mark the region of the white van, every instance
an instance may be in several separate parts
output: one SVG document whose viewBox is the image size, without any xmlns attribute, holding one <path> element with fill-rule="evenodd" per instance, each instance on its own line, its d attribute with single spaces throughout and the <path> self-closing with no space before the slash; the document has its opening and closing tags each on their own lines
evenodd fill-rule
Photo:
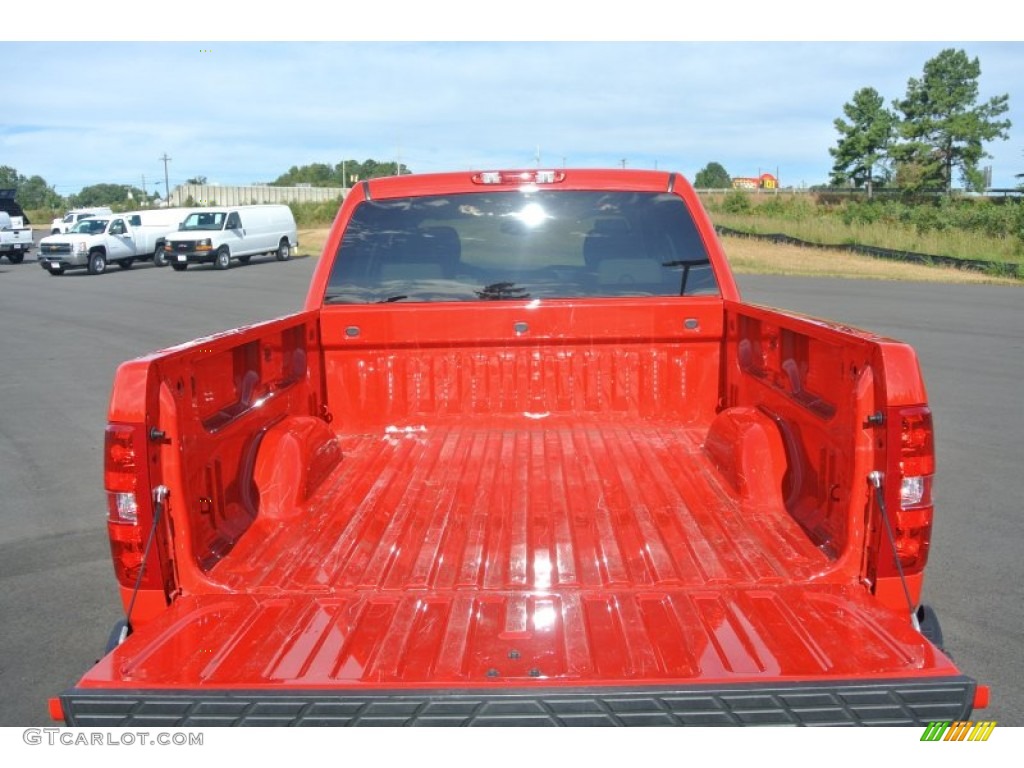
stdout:
<svg viewBox="0 0 1024 768">
<path fill-rule="evenodd" d="M 279 261 L 287 261 L 298 244 L 296 223 L 288 205 L 252 205 L 235 207 L 194 209 L 179 226 L 179 231 L 168 235 L 166 247 L 168 259 L 175 270 L 184 271 L 191 264 L 212 262 L 217 269 L 227 269 L 234 258 L 246 264 L 254 254 L 274 254 Z"/>
<path fill-rule="evenodd" d="M 168 234 L 178 231 L 187 216 L 198 209 L 192 208 L 176 207 L 172 208 L 155 208 L 133 211 L 122 214 L 134 230 L 149 230 L 158 231 L 162 234 L 157 241 L 158 246 L 153 255 L 152 259 L 154 264 L 159 267 L 164 267 L 168 265 L 168 254 L 166 248 L 166 237 L 162 236 L 166 230 L 171 230 Z"/>
<path fill-rule="evenodd" d="M 130 225 L 134 227 L 147 226 L 170 226 L 176 228 L 182 224 L 189 214 L 203 209 L 195 208 L 173 207 L 169 208 L 155 208 L 132 211 L 121 214 L 128 219 Z"/>
</svg>

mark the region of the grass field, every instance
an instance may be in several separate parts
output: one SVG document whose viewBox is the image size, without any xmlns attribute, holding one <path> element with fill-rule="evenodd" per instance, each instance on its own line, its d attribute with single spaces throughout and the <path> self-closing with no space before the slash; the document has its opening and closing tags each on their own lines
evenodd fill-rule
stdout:
<svg viewBox="0 0 1024 768">
<path fill-rule="evenodd" d="M 928 282 L 972 284 L 1024 285 L 1020 280 L 990 276 L 983 273 L 938 266 L 927 266 L 867 257 L 841 251 L 784 245 L 744 238 L 722 237 L 722 243 L 734 272 L 738 274 L 766 274 Z"/>
<path fill-rule="evenodd" d="M 312 228 L 310 229 L 299 229 L 297 232 L 299 243 L 298 255 L 319 256 L 321 253 L 329 232 L 328 228 Z"/>
<path fill-rule="evenodd" d="M 753 234 L 781 234 L 825 246 L 854 244 L 993 263 L 1024 265 L 1024 207 L 1019 200 L 957 197 L 910 201 L 890 196 L 873 200 L 840 198 L 830 194 L 731 193 L 702 195 L 702 202 L 715 224 Z"/>
<path fill-rule="evenodd" d="M 754 234 L 769 234 L 782 233 L 799 239 L 824 245 L 859 244 L 933 255 L 947 256 L 965 259 L 1024 264 L 1024 254 L 1019 239 L 987 236 L 981 233 L 958 230 L 919 232 L 910 227 L 879 223 L 867 224 L 845 223 L 834 218 L 819 217 L 800 220 L 777 221 L 762 217 L 718 212 L 712 217 L 716 224 Z"/>
</svg>

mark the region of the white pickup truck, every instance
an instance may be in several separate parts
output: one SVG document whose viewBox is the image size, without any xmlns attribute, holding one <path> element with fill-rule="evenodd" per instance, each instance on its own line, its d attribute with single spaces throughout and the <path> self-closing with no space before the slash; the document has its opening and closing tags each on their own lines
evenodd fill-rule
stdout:
<svg viewBox="0 0 1024 768">
<path fill-rule="evenodd" d="M 14 189 L 0 189 L 0 257 L 6 256 L 12 264 L 20 264 L 33 245 L 33 235 L 23 211 L 16 201 Z"/>
<path fill-rule="evenodd" d="M 19 216 L 10 216 L 7 212 L 0 211 L 0 257 L 6 256 L 12 264 L 19 264 L 32 247 L 33 243 L 32 228 L 24 226 L 23 218 Z"/>
<path fill-rule="evenodd" d="M 165 209 L 158 211 L 143 211 L 102 215 L 97 214 L 81 220 L 66 234 L 52 235 L 44 238 L 40 241 L 38 258 L 40 265 L 52 275 L 62 275 L 66 270 L 86 268 L 90 274 L 102 274 L 110 263 L 115 263 L 123 269 L 129 269 L 136 261 L 145 260 L 159 261 L 167 235 L 177 230 L 180 222 L 190 213 L 192 209 Z"/>
<path fill-rule="evenodd" d="M 69 211 L 61 218 L 54 218 L 51 223 L 50 235 L 65 234 L 72 230 L 77 223 L 83 219 L 99 215 L 109 215 L 113 213 L 110 207 L 97 207 L 74 209 Z"/>
</svg>

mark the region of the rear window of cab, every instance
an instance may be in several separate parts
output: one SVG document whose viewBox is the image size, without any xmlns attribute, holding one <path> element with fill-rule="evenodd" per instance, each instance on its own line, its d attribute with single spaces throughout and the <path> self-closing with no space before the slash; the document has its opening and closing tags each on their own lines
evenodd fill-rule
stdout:
<svg viewBox="0 0 1024 768">
<path fill-rule="evenodd" d="M 718 288 L 711 269 L 706 248 L 684 202 L 674 194 L 649 192 L 559 191 L 533 189 L 496 191 L 365 201 L 357 207 L 347 225 L 328 284 L 326 302 L 363 303 L 402 301 L 475 301 L 479 300 L 635 296 L 718 295 Z"/>
</svg>

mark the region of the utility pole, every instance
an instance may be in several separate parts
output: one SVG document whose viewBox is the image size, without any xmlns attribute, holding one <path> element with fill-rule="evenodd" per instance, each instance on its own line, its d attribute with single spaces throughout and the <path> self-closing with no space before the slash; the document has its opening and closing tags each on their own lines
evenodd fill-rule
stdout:
<svg viewBox="0 0 1024 768">
<path fill-rule="evenodd" d="M 165 207 L 169 207 L 169 186 L 168 169 L 167 164 L 171 159 L 165 151 L 163 155 L 160 159 L 164 162 L 165 176 Z"/>
<path fill-rule="evenodd" d="M 142 183 L 143 199 L 143 205 L 148 204 L 148 195 L 146 191 L 146 183 L 145 176 L 146 175 L 142 174 L 141 179 Z"/>
</svg>

